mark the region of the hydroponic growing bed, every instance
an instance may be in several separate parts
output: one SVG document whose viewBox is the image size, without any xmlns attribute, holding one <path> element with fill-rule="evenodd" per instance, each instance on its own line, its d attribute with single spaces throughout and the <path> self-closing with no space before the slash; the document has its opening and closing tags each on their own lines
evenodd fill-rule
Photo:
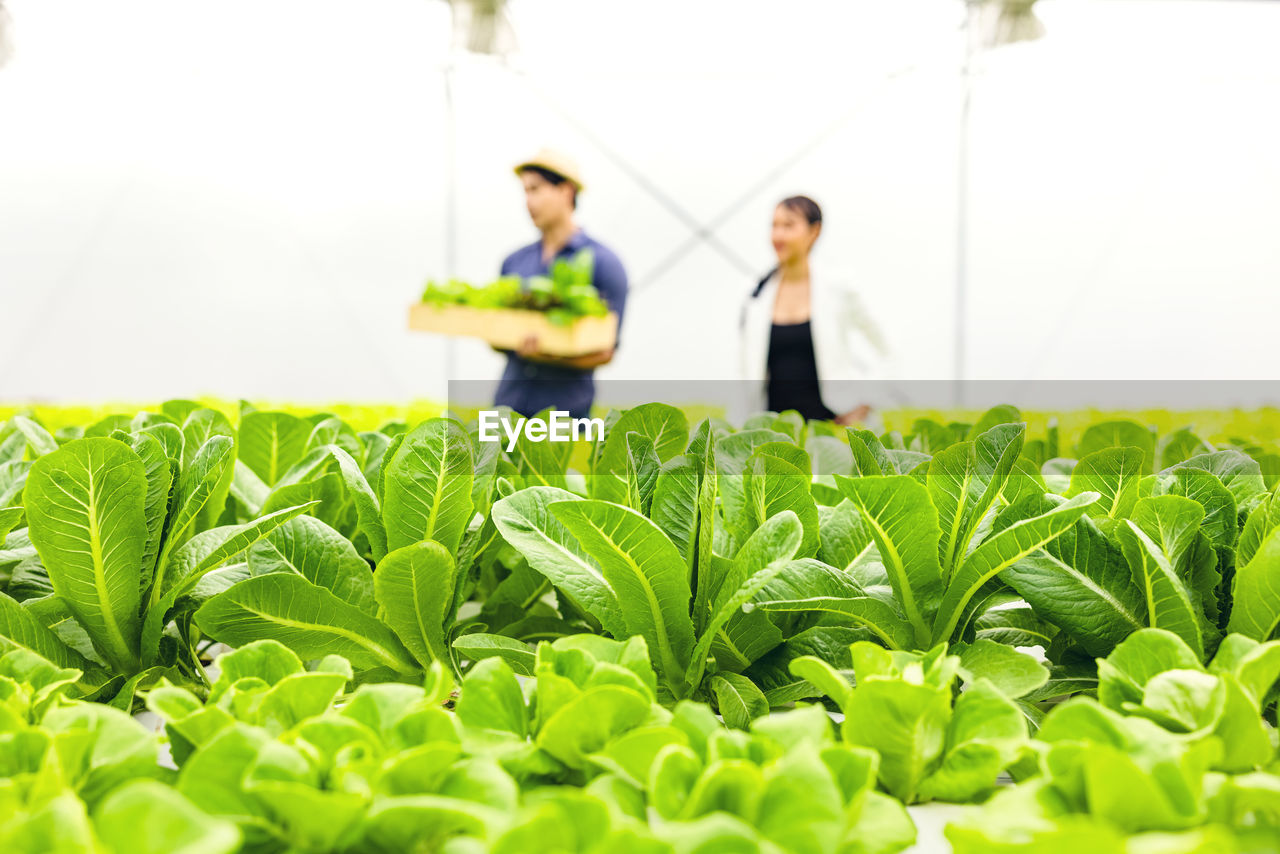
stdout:
<svg viewBox="0 0 1280 854">
<path fill-rule="evenodd" d="M 999 406 L 970 423 L 917 420 L 909 431 L 878 435 L 766 413 L 736 428 L 656 403 L 607 416 L 605 437 L 585 449 L 521 439 L 510 451 L 445 418 L 359 431 L 333 415 L 219 411 L 179 401 L 51 433 L 31 417 L 13 416 L 0 431 L 0 852 L 899 852 L 915 844 L 919 825 L 945 826 L 945 839 L 921 836 L 922 851 L 1263 852 L 1280 850 L 1280 775 L 1275 724 L 1280 661 L 1280 495 L 1274 447 L 1249 438 L 1212 442 L 1188 428 L 1157 433 L 1139 422 L 1110 420 L 1072 433 L 1028 429 L 1016 408 Z"/>
</svg>

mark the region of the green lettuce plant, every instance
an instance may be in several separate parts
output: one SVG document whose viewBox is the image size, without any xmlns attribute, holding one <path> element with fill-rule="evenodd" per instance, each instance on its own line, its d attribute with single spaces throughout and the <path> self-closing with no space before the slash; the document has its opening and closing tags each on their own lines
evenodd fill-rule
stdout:
<svg viewBox="0 0 1280 854">
<path fill-rule="evenodd" d="M 947 836 L 956 852 L 1065 850 L 1086 841 L 1104 851 L 1235 852 L 1270 850 L 1280 825 L 1280 777 L 1262 772 L 1233 776 L 1210 771 L 1221 755 L 1220 741 L 1171 732 L 1144 717 L 1128 716 L 1110 710 L 1088 697 L 1075 698 L 1050 712 L 1037 737 L 1043 745 L 1043 775 L 997 794 L 985 806 L 947 828 Z"/>
<path fill-rule="evenodd" d="M 212 817 L 166 784 L 170 773 L 159 762 L 159 747 L 153 735 L 123 712 L 107 705 L 70 700 L 81 673 L 54 665 L 26 649 L 13 649 L 0 657 L 0 844 L 7 853 L 42 854 L 49 851 L 159 854 L 177 851 L 204 854 L 229 854 L 240 849 L 241 836 L 232 823 Z"/>
<path fill-rule="evenodd" d="M 932 457 L 894 455 L 867 431 L 850 431 L 849 440 L 857 476 L 835 475 L 839 499 L 819 530 L 823 551 L 860 581 L 853 591 L 841 591 L 824 584 L 806 596 L 757 601 L 753 606 L 769 612 L 820 610 L 839 615 L 870 630 L 886 647 L 921 650 L 969 636 L 973 622 L 983 616 L 1002 589 L 1002 573 L 1069 531 L 1100 496 L 1088 490 L 1056 503 L 1039 493 L 1040 503 L 1021 502 L 1001 508 L 1001 497 L 1009 487 L 1024 435 L 1023 425 L 997 424 L 971 440 L 952 444 Z"/>
<path fill-rule="evenodd" d="M 1162 629 L 1143 629 L 1126 638 L 1107 658 L 1098 661 L 1098 699 L 1106 708 L 1151 720 L 1170 731 L 1198 738 L 1215 738 L 1221 743 L 1221 753 L 1213 764 L 1213 769 L 1238 773 L 1269 767 L 1276 759 L 1276 730 L 1263 716 L 1264 709 L 1275 704 L 1274 690 L 1280 677 L 1280 640 L 1261 644 L 1242 635 L 1228 635 L 1207 667 L 1201 664 L 1200 657 L 1180 636 Z"/>
<path fill-rule="evenodd" d="M 838 742 L 827 714 L 819 706 L 757 720 L 748 732 L 727 729 L 704 704 L 684 702 L 669 710 L 656 703 L 657 680 L 641 637 L 622 642 L 584 634 L 538 645 L 533 676 L 523 683 L 500 657 L 483 661 L 466 675 L 451 713 L 451 679 L 438 663 L 431 669 L 425 688 L 403 684 L 362 685 L 348 695 L 351 667 L 336 657 L 310 667 L 277 641 L 260 641 L 218 658 L 219 675 L 206 701 L 182 687 L 163 683 L 148 693 L 148 706 L 163 717 L 179 770 L 174 788 L 215 816 L 234 822 L 253 850 L 397 852 L 418 846 L 497 851 L 540 850 L 554 843 L 569 851 L 703 851 L 726 845 L 769 851 L 894 852 L 914 840 L 914 828 L 901 805 L 874 790 L 876 753 Z"/>
<path fill-rule="evenodd" d="M 220 674 L 206 703 L 178 686 L 161 686 L 150 693 L 147 704 L 165 719 L 179 768 L 175 788 L 211 812 L 235 822 L 254 850 L 331 851 L 354 850 L 393 851 L 420 844 L 437 845 L 458 832 L 477 832 L 515 806 L 515 784 L 492 761 L 463 759 L 456 721 L 442 706 L 451 684 L 438 664 L 427 687 L 400 684 L 366 685 L 345 696 L 352 673 L 349 663 L 331 656 L 309 671 L 292 651 L 273 641 L 260 641 L 218 658 Z"/>
<path fill-rule="evenodd" d="M 211 637 L 237 646 L 261 637 L 281 640 L 310 659 L 332 654 L 345 656 L 358 670 L 391 675 L 411 675 L 439 660 L 456 673 L 459 665 L 448 643 L 457 628 L 457 614 L 475 582 L 470 571 L 476 556 L 495 535 L 486 518 L 495 488 L 496 455 L 482 453 L 460 424 L 449 419 L 432 419 L 390 441 L 378 470 L 376 490 L 354 458 L 338 445 L 322 444 L 292 467 L 264 500 L 262 510 L 287 499 L 277 497 L 282 491 L 319 482 L 310 478 L 332 465 L 344 481 L 352 497 L 358 527 L 370 546 L 375 572 L 347 540 L 322 521 L 300 519 L 250 551 L 244 577 L 209 598 L 194 616 L 197 626 Z"/>
<path fill-rule="evenodd" d="M 11 645 L 31 649 L 62 666 L 84 671 L 88 684 L 100 687 L 113 676 L 126 705 L 138 681 L 167 667 L 190 681 L 203 678 L 188 620 L 190 599 L 201 579 L 269 532 L 308 509 L 306 505 L 288 507 L 241 525 L 204 526 L 216 522 L 219 496 L 225 496 L 234 457 L 234 439 L 218 431 L 216 418 L 195 411 L 182 429 L 167 422 L 141 428 L 132 434 L 76 439 L 41 454 L 32 464 L 24 488 L 24 508 L 28 523 L 26 533 L 40 562 L 28 572 L 48 585 L 49 593 L 20 602 L 0 593 L 0 635 Z M 204 439 L 194 452 L 187 445 Z"/>
<path fill-rule="evenodd" d="M 939 800 L 969 802 L 993 790 L 1000 774 L 1020 762 L 1030 751 L 1027 718 L 1014 700 L 1042 686 L 1049 673 L 1028 656 L 992 642 L 981 641 L 954 656 L 943 644 L 924 654 L 887 650 L 869 642 L 854 643 L 851 653 L 856 681 L 853 685 L 819 658 L 801 658 L 791 663 L 792 669 L 813 683 L 842 711 L 841 734 L 845 742 L 874 750 L 880 755 L 879 780 L 887 791 L 905 803 Z M 957 695 L 957 684 L 962 678 L 966 685 Z"/>
<path fill-rule="evenodd" d="M 878 761 L 876 752 L 837 741 L 829 716 L 817 705 L 755 719 L 748 732 L 718 728 L 708 719 L 700 731 L 705 735 L 689 745 L 668 744 L 652 759 L 645 786 L 659 837 L 706 836 L 710 828 L 721 827 L 716 832 L 759 847 L 755 850 L 783 852 L 885 852 L 901 850 L 915 841 L 915 828 L 901 804 L 875 790 Z M 696 721 L 691 707 L 677 708 L 677 714 Z"/>
<path fill-rule="evenodd" d="M 609 309 L 593 285 L 594 253 L 589 249 L 582 249 L 569 259 L 557 259 L 551 266 L 548 276 L 535 276 L 522 279 L 518 276 L 502 276 L 486 285 L 477 286 L 455 279 L 439 282 L 433 280 L 428 282 L 422 295 L 422 302 L 437 306 L 460 305 L 480 309 L 518 309 L 544 311 L 552 323 L 560 325 L 567 324 L 580 317 L 605 315 Z"/>
</svg>

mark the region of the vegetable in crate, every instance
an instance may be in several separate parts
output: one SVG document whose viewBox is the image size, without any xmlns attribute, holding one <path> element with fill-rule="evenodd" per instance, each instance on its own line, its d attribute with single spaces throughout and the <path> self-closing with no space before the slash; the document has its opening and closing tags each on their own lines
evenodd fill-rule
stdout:
<svg viewBox="0 0 1280 854">
<path fill-rule="evenodd" d="M 460 305 L 480 309 L 519 309 L 546 312 L 550 323 L 567 326 L 580 317 L 607 315 L 608 308 L 592 283 L 594 256 L 590 249 L 583 249 L 569 259 L 559 259 L 552 265 L 549 276 L 534 276 L 523 279 L 517 276 L 503 276 L 484 286 L 474 286 L 455 279 L 441 283 L 429 281 L 423 295 L 422 302 L 438 306 Z"/>
</svg>

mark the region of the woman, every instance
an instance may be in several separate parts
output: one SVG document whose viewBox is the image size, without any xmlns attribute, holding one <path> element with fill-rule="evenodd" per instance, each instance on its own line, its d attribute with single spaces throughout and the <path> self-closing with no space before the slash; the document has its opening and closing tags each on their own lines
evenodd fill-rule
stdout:
<svg viewBox="0 0 1280 854">
<path fill-rule="evenodd" d="M 873 395 L 865 381 L 882 379 L 887 351 L 883 338 L 856 295 L 843 283 L 810 262 L 810 253 L 822 230 L 822 211 L 816 203 L 806 196 L 792 196 L 779 203 L 773 216 L 772 239 L 778 266 L 759 283 L 744 308 L 741 320 L 742 366 L 744 378 L 761 383 L 762 394 L 757 407 L 776 412 L 796 410 L 807 419 L 833 420 L 843 425 L 865 422 Z"/>
</svg>

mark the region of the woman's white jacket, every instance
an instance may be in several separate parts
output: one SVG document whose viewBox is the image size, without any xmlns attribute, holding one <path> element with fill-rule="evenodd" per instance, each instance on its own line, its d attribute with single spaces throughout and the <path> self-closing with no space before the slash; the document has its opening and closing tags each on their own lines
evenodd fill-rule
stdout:
<svg viewBox="0 0 1280 854">
<path fill-rule="evenodd" d="M 880 409 L 889 403 L 890 353 L 886 340 L 861 299 L 848 281 L 817 265 L 810 265 L 810 325 L 817 371 L 823 402 L 838 415 L 865 403 Z M 766 402 L 767 361 L 773 320 L 773 309 L 779 285 L 779 274 L 774 272 L 757 295 L 746 298 L 740 316 L 740 360 L 749 411 L 764 411 Z"/>
</svg>

